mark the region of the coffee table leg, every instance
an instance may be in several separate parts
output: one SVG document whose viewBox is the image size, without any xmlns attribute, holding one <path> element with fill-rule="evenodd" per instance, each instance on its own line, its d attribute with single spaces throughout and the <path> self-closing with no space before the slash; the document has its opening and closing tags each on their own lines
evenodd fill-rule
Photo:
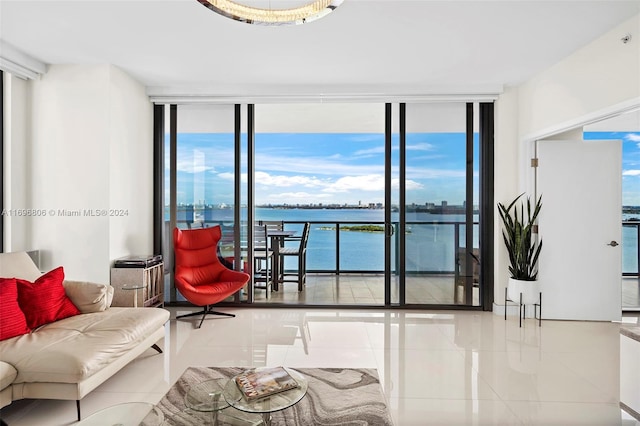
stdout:
<svg viewBox="0 0 640 426">
<path fill-rule="evenodd" d="M 264 426 L 271 426 L 271 413 L 266 412 L 268 413 L 262 413 L 263 422 Z"/>
</svg>

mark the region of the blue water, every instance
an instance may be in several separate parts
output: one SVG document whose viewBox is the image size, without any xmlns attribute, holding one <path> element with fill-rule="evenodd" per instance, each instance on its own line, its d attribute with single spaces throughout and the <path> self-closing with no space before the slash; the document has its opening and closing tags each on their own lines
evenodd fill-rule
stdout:
<svg viewBox="0 0 640 426">
<path fill-rule="evenodd" d="M 337 233 L 334 229 L 337 221 L 343 226 L 349 222 L 368 223 L 381 225 L 384 220 L 384 210 L 356 209 L 323 210 L 319 209 L 279 209 L 257 208 L 256 213 L 256 220 L 273 220 L 323 222 L 312 225 L 308 245 L 307 265 L 310 270 L 335 270 L 339 261 L 340 270 L 359 271 L 384 271 L 384 235 L 380 233 L 340 231 L 339 259 L 336 259 L 336 245 Z M 424 213 L 408 215 L 407 250 L 407 270 L 411 272 L 425 271 L 436 272 L 453 272 L 455 267 L 455 249 L 454 245 L 455 227 L 452 222 L 464 222 L 464 215 L 439 215 Z M 397 233 L 392 238 L 392 259 L 396 258 L 395 253 L 398 242 Z M 464 236 L 465 228 L 462 224 L 460 228 L 460 245 L 464 246 Z M 303 227 L 299 225 L 287 225 L 287 229 L 296 229 L 300 232 Z M 392 222 L 398 222 L 398 213 L 392 213 Z M 436 224 L 416 224 L 410 222 L 439 222 Z M 474 245 L 478 245 L 477 234 Z"/>
<path fill-rule="evenodd" d="M 381 225 L 384 219 L 384 210 L 360 209 L 286 209 L 256 208 L 255 220 L 275 220 L 289 222 L 318 222 L 311 225 L 307 257 L 307 266 L 309 270 L 335 270 L 339 266 L 341 270 L 356 271 L 384 271 L 384 234 L 378 233 L 340 231 L 339 259 L 336 259 L 336 240 L 339 234 L 334 230 L 337 221 L 343 226 L 352 222 L 376 224 Z M 453 272 L 455 268 L 455 222 L 464 223 L 464 215 L 443 215 L 424 213 L 409 213 L 407 217 L 406 256 L 407 272 Z M 623 227 L 622 232 L 623 262 L 623 272 L 637 272 L 637 228 Z M 233 209 L 215 209 L 205 212 L 194 212 L 192 220 L 205 220 L 211 223 L 233 223 Z M 459 224 L 459 247 L 465 247 L 465 225 Z M 296 230 L 301 233 L 303 224 L 285 224 L 286 229 Z M 395 254 L 398 240 L 396 234 L 392 239 L 392 259 L 396 258 Z M 478 247 L 478 229 L 477 224 L 474 228 L 474 248 Z M 295 259 L 288 259 L 285 268 L 295 268 Z M 392 222 L 398 222 L 398 213 L 392 213 Z M 179 220 L 185 218 L 183 213 L 179 213 Z M 413 222 L 430 222 L 430 224 L 422 224 Z"/>
</svg>

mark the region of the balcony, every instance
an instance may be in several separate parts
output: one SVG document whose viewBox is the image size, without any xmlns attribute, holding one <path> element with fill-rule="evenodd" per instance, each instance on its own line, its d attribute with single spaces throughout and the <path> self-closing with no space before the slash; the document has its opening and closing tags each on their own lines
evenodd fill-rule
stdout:
<svg viewBox="0 0 640 426">
<path fill-rule="evenodd" d="M 347 221 L 343 222 L 311 221 L 311 228 L 307 256 L 308 281 L 304 292 L 299 293 L 293 284 L 287 284 L 267 300 L 264 290 L 256 290 L 255 301 L 259 303 L 283 303 L 317 305 L 384 305 L 384 223 L 373 221 Z M 479 305 L 479 295 L 477 289 L 479 276 L 477 222 L 474 223 L 474 255 L 470 257 L 472 264 L 471 274 L 467 281 L 465 271 L 466 252 L 465 248 L 465 222 L 417 221 L 408 221 L 406 228 L 406 302 L 412 304 L 461 305 L 465 304 Z M 623 308 L 640 306 L 638 265 L 639 260 L 640 221 L 622 221 L 623 293 Z M 398 270 L 398 259 L 399 235 L 395 231 L 392 240 L 392 275 Z M 178 225 L 187 228 L 212 226 L 220 222 L 211 220 L 183 221 Z M 304 221 L 284 221 L 285 228 L 301 232 Z M 399 291 L 397 281 L 392 278 L 392 302 L 398 300 Z M 463 300 L 464 285 L 472 291 L 471 302 Z M 285 260 L 285 270 L 292 270 L 296 268 L 295 260 Z M 398 222 L 393 222 L 394 230 L 398 230 Z"/>
</svg>

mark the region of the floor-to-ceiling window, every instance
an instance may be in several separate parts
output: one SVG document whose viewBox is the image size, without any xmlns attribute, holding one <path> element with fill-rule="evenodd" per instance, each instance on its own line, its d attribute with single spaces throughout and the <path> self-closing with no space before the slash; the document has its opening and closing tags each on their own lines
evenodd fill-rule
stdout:
<svg viewBox="0 0 640 426">
<path fill-rule="evenodd" d="M 255 220 L 283 221 L 286 228 L 300 233 L 305 222 L 311 224 L 307 252 L 307 272 L 314 275 L 309 279 L 303 294 L 298 294 L 295 284 L 285 284 L 282 290 L 272 296 L 269 302 L 279 301 L 320 305 L 384 305 L 385 234 L 384 236 L 385 182 L 385 105 L 380 103 L 331 103 L 327 104 L 272 104 L 256 106 L 255 161 Z M 283 267 L 288 270 L 297 268 L 296 258 L 286 258 Z M 257 301 L 268 301 L 263 294 L 257 294 Z"/>
<path fill-rule="evenodd" d="M 235 165 L 238 153 L 235 141 L 235 107 L 231 105 L 173 105 L 165 109 L 164 167 L 164 201 L 165 243 L 164 247 L 166 268 L 170 271 L 173 267 L 170 253 L 172 248 L 171 231 L 174 226 L 180 229 L 194 229 L 220 225 L 222 230 L 222 238 L 220 244 L 220 257 L 234 268 L 235 258 L 235 227 L 237 202 Z M 170 295 L 169 302 L 185 300 L 170 287 L 165 293 Z M 241 292 L 241 299 L 246 298 L 246 292 Z"/>
<path fill-rule="evenodd" d="M 235 301 L 326 306 L 481 306 L 479 202 L 479 160 L 478 107 L 468 103 L 389 104 L 377 103 L 331 103 L 297 104 L 251 104 L 244 109 L 231 105 L 179 105 L 165 108 L 165 218 L 167 225 L 187 229 L 219 225 L 224 229 L 220 254 L 237 268 L 246 268 L 243 250 L 240 267 L 234 260 L 238 243 L 245 249 L 251 246 L 233 230 L 260 221 L 282 221 L 286 229 L 300 235 L 304 222 L 311 224 L 306 260 L 307 280 L 303 292 L 294 284 L 284 284 L 276 291 L 264 291 L 248 287 Z M 291 272 L 297 268 L 296 260 L 287 258 L 279 268 Z M 174 291 L 169 301 L 184 300 Z M 165 259 L 172 247 L 167 241 Z"/>
<path fill-rule="evenodd" d="M 480 306 L 479 286 L 480 282 L 479 211 L 479 141 L 477 111 L 473 104 L 461 103 L 430 103 L 426 104 L 408 104 L 406 110 L 406 133 L 405 137 L 406 167 L 406 225 L 405 233 L 406 304 L 427 304 Z"/>
</svg>

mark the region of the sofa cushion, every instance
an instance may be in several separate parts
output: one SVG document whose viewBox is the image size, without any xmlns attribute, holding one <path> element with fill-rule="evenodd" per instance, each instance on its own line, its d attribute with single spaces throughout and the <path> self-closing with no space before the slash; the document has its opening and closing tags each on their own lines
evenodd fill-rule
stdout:
<svg viewBox="0 0 640 426">
<path fill-rule="evenodd" d="M 48 324 L 28 334 L 0 342 L 0 359 L 15 366 L 18 372 L 15 383 L 38 382 L 51 382 L 76 383 L 91 376 L 138 345 L 146 338 L 165 324 L 169 317 L 168 310 L 157 308 L 120 308 L 114 307 L 101 312 L 77 315 Z"/>
<path fill-rule="evenodd" d="M 5 388 L 12 384 L 17 376 L 17 370 L 13 366 L 8 363 L 0 361 L 0 390 Z"/>
<path fill-rule="evenodd" d="M 15 278 L 0 278 L 0 340 L 3 340 L 27 333 L 31 330 L 27 326 L 26 318 L 18 303 L 18 296 L 17 283 Z"/>
<path fill-rule="evenodd" d="M 111 306 L 113 298 L 114 288 L 108 285 L 86 282 L 65 280 L 63 284 L 66 294 L 76 307 L 83 313 L 87 313 L 103 311 Z"/>
<path fill-rule="evenodd" d="M 59 267 L 41 276 L 33 282 L 21 279 L 17 279 L 18 287 L 18 302 L 22 310 L 25 314 L 28 326 L 32 329 L 71 316 L 80 314 L 80 312 L 67 296 L 62 283 L 64 279 L 64 272 L 63 267 Z"/>
<path fill-rule="evenodd" d="M 35 281 L 41 274 L 41 273 L 27 252 L 20 252 L 0 253 L 0 277 L 14 278 L 19 278 L 31 281 Z"/>
</svg>

